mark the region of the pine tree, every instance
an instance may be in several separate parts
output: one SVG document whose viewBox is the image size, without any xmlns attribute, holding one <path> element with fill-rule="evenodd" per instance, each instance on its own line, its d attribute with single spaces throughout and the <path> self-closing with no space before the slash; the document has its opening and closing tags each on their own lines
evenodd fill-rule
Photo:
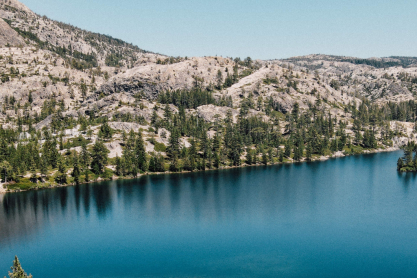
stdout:
<svg viewBox="0 0 417 278">
<path fill-rule="evenodd" d="M 90 160 L 90 155 L 87 148 L 87 144 L 84 142 L 83 141 L 81 148 L 80 158 L 80 162 L 81 166 L 85 169 L 87 169 L 89 168 Z"/>
<path fill-rule="evenodd" d="M 12 167 L 8 161 L 5 160 L 0 163 L 1 174 L 1 178 L 5 183 L 11 178 L 12 174 Z"/>
<path fill-rule="evenodd" d="M 273 153 L 271 148 L 268 148 L 268 152 L 267 150 L 268 155 L 268 159 L 272 164 L 274 162 L 273 157 Z"/>
<path fill-rule="evenodd" d="M 172 114 L 169 104 L 166 104 L 164 110 L 164 116 L 166 123 L 166 127 L 167 125 L 171 119 L 172 115 Z"/>
<path fill-rule="evenodd" d="M 412 166 L 413 162 L 413 145 L 410 144 L 410 141 L 404 148 L 404 158 L 405 166 Z"/>
<path fill-rule="evenodd" d="M 216 152 L 214 156 L 214 166 L 215 168 L 219 168 L 221 164 L 221 161 L 219 153 Z"/>
<path fill-rule="evenodd" d="M 58 170 L 56 179 L 59 184 L 66 184 L 67 182 L 66 166 L 65 163 L 64 159 L 61 157 L 60 156 L 57 163 L 58 165 Z"/>
<path fill-rule="evenodd" d="M 335 139 L 331 141 L 331 144 L 330 149 L 332 152 L 336 152 L 338 149 L 338 141 L 336 137 Z"/>
<path fill-rule="evenodd" d="M 147 170 L 147 165 L 146 152 L 144 144 L 144 142 L 141 131 L 139 131 L 136 141 L 135 148 L 135 155 L 136 165 L 136 169 L 139 169 L 144 172 Z"/>
<path fill-rule="evenodd" d="M 307 144 L 306 153 L 306 157 L 307 161 L 311 161 L 312 157 L 312 146 L 310 142 Z"/>
<path fill-rule="evenodd" d="M 79 162 L 79 158 L 77 154 L 78 153 L 74 153 L 73 164 L 73 170 L 72 175 L 74 178 L 74 182 L 78 185 L 80 181 L 80 176 L 81 172 Z"/>
<path fill-rule="evenodd" d="M 183 161 L 183 170 L 188 171 L 193 171 L 193 169 L 191 165 L 190 156 L 188 155 L 186 155 Z"/>
<path fill-rule="evenodd" d="M 123 174 L 122 165 L 122 160 L 117 154 L 116 159 L 116 166 L 115 170 L 117 175 L 120 176 L 124 175 Z"/>
<path fill-rule="evenodd" d="M 52 142 L 51 148 L 49 152 L 50 164 L 53 168 L 56 168 L 58 166 L 59 152 L 58 152 L 56 139 L 54 137 L 54 140 Z"/>
<path fill-rule="evenodd" d="M 174 154 L 178 155 L 180 146 L 179 143 L 179 131 L 175 128 L 171 133 L 171 135 L 169 141 L 169 145 L 167 149 L 167 154 L 171 156 L 175 155 Z"/>
<path fill-rule="evenodd" d="M 30 178 L 31 182 L 36 183 L 37 181 L 37 172 L 35 167 L 33 163 L 30 168 L 31 176 Z"/>
<path fill-rule="evenodd" d="M 15 256 L 15 258 L 13 262 L 13 266 L 11 268 L 12 272 L 8 272 L 10 273 L 8 274 L 10 278 L 32 278 L 32 275 L 27 275 L 23 269 L 17 256 Z"/>
<path fill-rule="evenodd" d="M 172 157 L 170 167 L 170 171 L 173 172 L 178 172 L 180 169 L 178 158 L 178 155 L 175 153 Z"/>
<path fill-rule="evenodd" d="M 300 148 L 298 147 L 294 147 L 294 155 L 293 159 L 296 161 L 300 161 L 301 157 Z"/>
<path fill-rule="evenodd" d="M 252 165 L 253 161 L 252 160 L 252 151 L 251 149 L 247 149 L 246 162 L 246 164 L 251 165 Z"/>
<path fill-rule="evenodd" d="M 46 176 L 48 172 L 47 164 L 46 159 L 42 156 L 40 160 L 40 170 L 41 176 Z"/>
<path fill-rule="evenodd" d="M 84 171 L 85 176 L 84 180 L 85 182 L 89 182 L 90 181 L 89 176 L 89 171 L 90 170 L 86 169 Z"/>
<path fill-rule="evenodd" d="M 139 170 L 137 166 L 133 166 L 131 170 L 131 173 L 133 177 L 137 177 Z"/>
<path fill-rule="evenodd" d="M 8 159 L 9 151 L 8 153 L 8 148 L 6 140 L 2 137 L 1 139 L 0 137 L 0 161 L 3 161 L 4 159 Z"/>
<path fill-rule="evenodd" d="M 153 109 L 153 110 L 151 118 L 151 125 L 155 127 L 157 127 L 158 123 L 158 121 L 159 117 L 157 113 L 157 109 L 158 109 L 156 105 L 155 105 Z"/>
<path fill-rule="evenodd" d="M 156 160 L 155 156 L 152 155 L 149 162 L 149 171 L 152 172 L 156 172 Z"/>
<path fill-rule="evenodd" d="M 62 132 L 59 137 L 59 149 L 62 150 L 64 149 L 63 136 Z"/>
<path fill-rule="evenodd" d="M 111 139 L 113 135 L 113 131 L 106 120 L 101 126 L 99 132 L 99 137 L 102 138 L 107 139 Z"/>
<path fill-rule="evenodd" d="M 399 158 L 397 162 L 397 170 L 399 171 L 403 168 L 404 164 L 404 162 L 402 158 Z"/>
<path fill-rule="evenodd" d="M 217 89 L 220 90 L 222 89 L 223 80 L 223 76 L 221 70 L 218 70 L 217 75 Z"/>
<path fill-rule="evenodd" d="M 285 157 L 290 157 L 291 153 L 291 148 L 292 150 L 290 140 L 287 140 L 285 146 L 285 148 L 284 153 Z"/>
<path fill-rule="evenodd" d="M 165 166 L 165 164 L 163 156 L 159 154 L 159 155 L 156 156 L 156 171 L 159 172 L 164 172 L 166 171 Z"/>
<path fill-rule="evenodd" d="M 268 159 L 266 154 L 264 150 L 262 150 L 262 163 L 265 165 L 269 164 L 268 163 Z"/>
<path fill-rule="evenodd" d="M 97 140 L 93 147 L 91 154 L 92 159 L 91 166 L 92 170 L 95 174 L 99 174 L 103 173 L 104 169 L 104 168 L 107 164 L 109 151 L 108 150 L 105 146 L 102 141 L 98 140 Z"/>
</svg>

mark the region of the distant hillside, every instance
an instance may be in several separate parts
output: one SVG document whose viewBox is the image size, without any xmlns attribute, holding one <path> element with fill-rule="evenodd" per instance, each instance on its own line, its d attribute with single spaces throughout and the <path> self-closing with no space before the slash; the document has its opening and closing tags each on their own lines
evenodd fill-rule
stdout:
<svg viewBox="0 0 417 278">
<path fill-rule="evenodd" d="M 138 47 L 107 35 L 90 32 L 79 28 L 38 15 L 29 10 L 26 6 L 15 0 L 0 0 L 0 17 L 4 19 L 22 38 L 41 49 L 52 51 L 64 58 L 69 58 L 74 59 L 73 64 L 79 68 L 91 68 L 99 65 L 132 67 L 137 61 L 141 54 L 148 52 Z"/>
<path fill-rule="evenodd" d="M 311 62 L 319 60 L 335 62 L 346 62 L 358 65 L 366 65 L 371 66 L 377 68 L 402 67 L 407 68 L 405 67 L 417 66 L 417 57 L 406 57 L 394 56 L 382 58 L 369 58 L 365 59 L 352 57 L 341 56 L 323 55 L 319 54 L 317 55 L 312 55 L 296 57 L 286 58 L 288 59 L 281 59 L 284 61 L 295 63 L 303 61 L 309 61 Z M 322 65 L 311 65 L 310 70 L 318 69 Z"/>
</svg>

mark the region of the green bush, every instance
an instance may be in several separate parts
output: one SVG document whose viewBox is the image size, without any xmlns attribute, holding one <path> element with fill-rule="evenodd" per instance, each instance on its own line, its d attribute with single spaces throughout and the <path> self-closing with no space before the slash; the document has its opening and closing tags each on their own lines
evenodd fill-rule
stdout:
<svg viewBox="0 0 417 278">
<path fill-rule="evenodd" d="M 111 179 L 113 177 L 114 173 L 111 169 L 107 168 L 106 167 L 104 171 L 100 176 L 101 178 L 106 179 Z"/>
<path fill-rule="evenodd" d="M 8 184 L 8 189 L 11 190 L 19 190 L 17 189 L 24 190 L 28 190 L 32 188 L 34 188 L 38 185 L 36 183 L 32 183 L 29 178 L 21 178 L 18 183 L 13 184 L 9 185 Z"/>
<path fill-rule="evenodd" d="M 161 152 L 165 152 L 166 151 L 166 147 L 165 144 L 157 142 L 155 142 L 154 145 L 155 147 L 155 151 Z"/>
</svg>

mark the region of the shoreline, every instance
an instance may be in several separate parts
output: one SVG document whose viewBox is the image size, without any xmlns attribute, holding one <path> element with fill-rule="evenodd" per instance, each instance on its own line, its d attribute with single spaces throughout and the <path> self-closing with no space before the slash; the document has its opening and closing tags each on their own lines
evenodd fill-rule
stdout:
<svg viewBox="0 0 417 278">
<path fill-rule="evenodd" d="M 86 182 L 79 183 L 78 185 L 82 185 L 94 183 L 98 183 L 107 181 L 139 179 L 143 176 L 154 175 L 161 175 L 180 174 L 211 171 L 218 170 L 224 170 L 238 168 L 248 167 L 263 166 L 282 165 L 298 163 L 315 162 L 323 162 L 333 158 L 340 158 L 358 155 L 363 155 L 379 153 L 386 152 L 393 152 L 401 149 L 398 147 L 387 147 L 389 148 L 382 149 L 366 150 L 361 153 L 357 154 L 345 154 L 340 151 L 335 153 L 330 156 L 321 156 L 312 160 L 308 161 L 303 157 L 300 161 L 288 160 L 290 161 L 269 163 L 265 165 L 261 163 L 249 165 L 245 164 L 238 166 L 224 166 L 219 168 L 215 168 L 203 170 L 190 171 L 172 172 L 168 171 L 164 172 L 149 172 L 139 175 L 135 177 L 125 177 L 113 176 L 112 179 L 103 179 L 99 177 L 97 180 Z M 46 189 L 50 189 L 63 187 L 78 186 L 74 183 L 65 184 L 61 185 L 57 185 L 46 187 L 37 187 L 25 190 L 9 190 L 6 188 L 4 188 L 2 183 L 0 183 L 0 196 L 4 195 L 8 193 L 16 193 Z"/>
</svg>

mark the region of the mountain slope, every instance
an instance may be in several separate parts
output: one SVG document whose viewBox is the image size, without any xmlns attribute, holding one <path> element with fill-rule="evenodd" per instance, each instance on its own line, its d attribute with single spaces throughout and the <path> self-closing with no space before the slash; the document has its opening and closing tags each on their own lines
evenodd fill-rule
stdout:
<svg viewBox="0 0 417 278">
<path fill-rule="evenodd" d="M 0 53 L 0 163 L 4 169 L 13 169 L 12 182 L 18 182 L 20 178 L 31 178 L 37 181 L 42 167 L 42 184 L 73 182 L 75 177 L 67 177 L 67 167 L 76 171 L 78 156 L 82 156 L 83 179 L 87 181 L 100 177 L 109 178 L 115 174 L 119 176 L 136 176 L 139 171 L 146 172 L 180 171 L 233 166 L 322 159 L 400 146 L 416 139 L 417 91 L 417 75 L 416 58 L 400 57 L 363 59 L 323 55 L 313 55 L 268 61 L 221 57 L 170 57 L 145 51 L 138 47 L 108 36 L 94 33 L 35 14 L 17 0 L 0 0 Z"/>
</svg>

